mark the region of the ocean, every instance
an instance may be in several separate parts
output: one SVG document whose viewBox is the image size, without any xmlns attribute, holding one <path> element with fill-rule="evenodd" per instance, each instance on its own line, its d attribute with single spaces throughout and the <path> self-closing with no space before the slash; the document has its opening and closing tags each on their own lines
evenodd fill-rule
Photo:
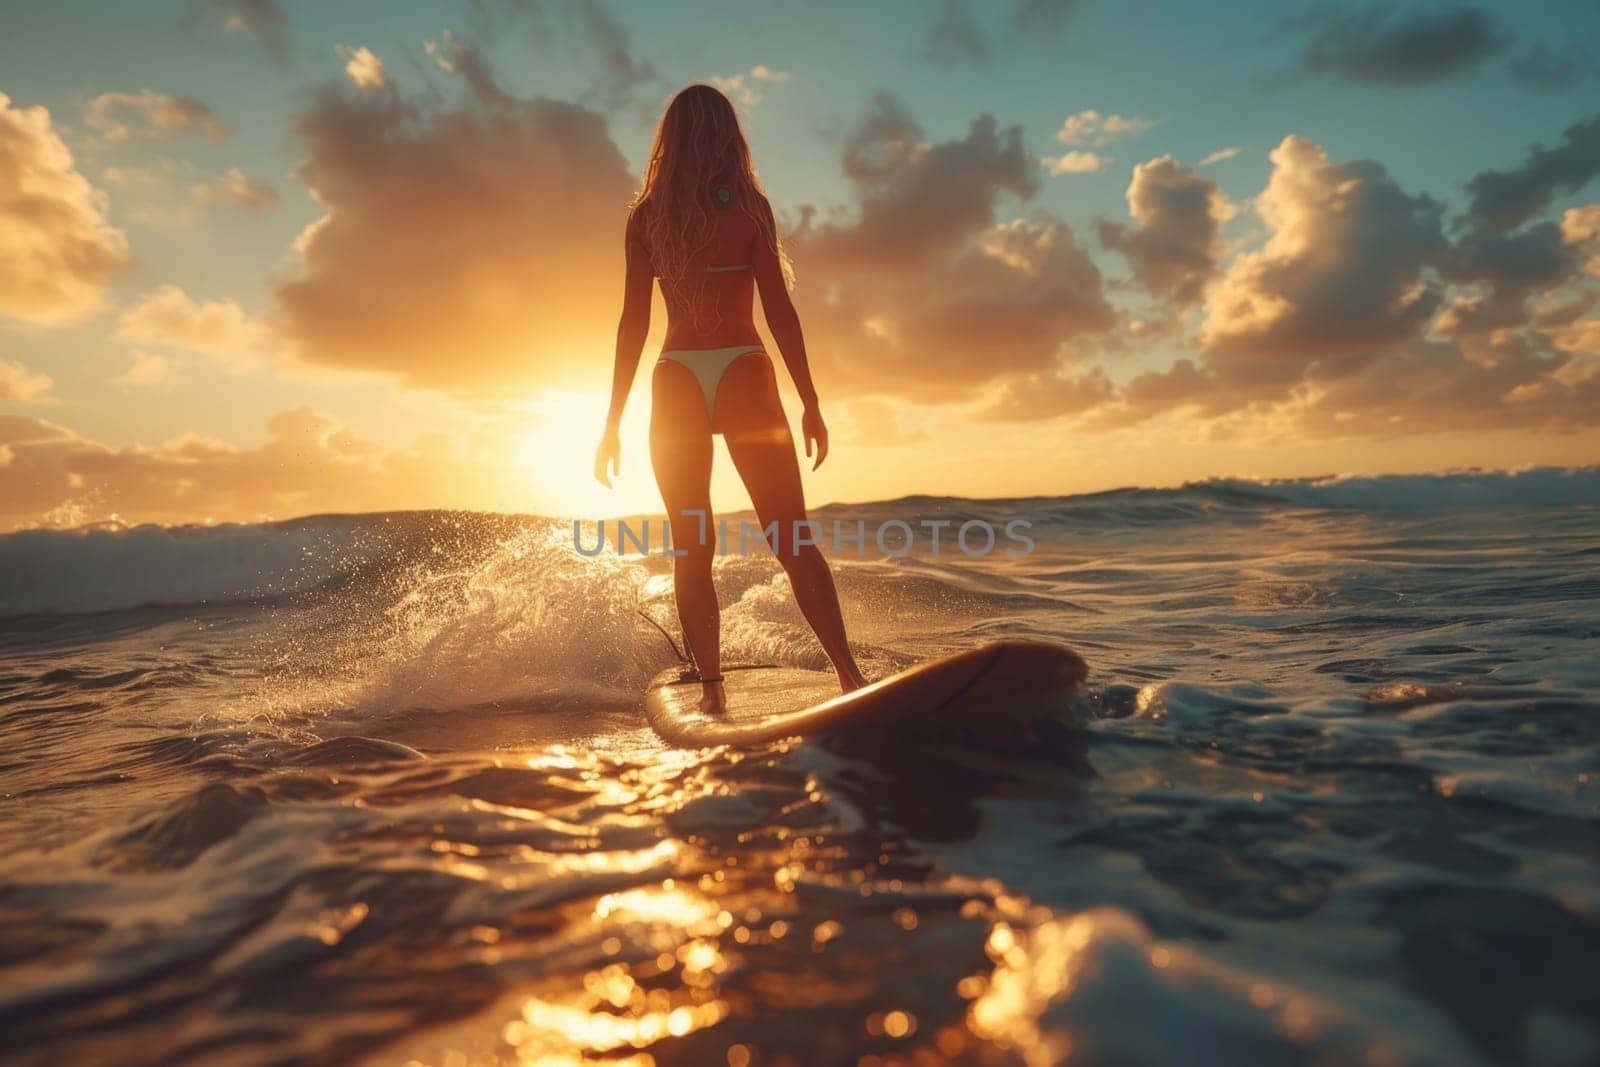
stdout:
<svg viewBox="0 0 1600 1067">
<path fill-rule="evenodd" d="M 818 509 L 822 522 L 1026 521 L 1031 552 L 846 553 L 835 562 L 846 618 L 868 677 L 991 638 L 1056 640 L 1086 657 L 1091 679 L 1047 729 L 1018 738 L 997 717 L 954 744 L 916 736 L 888 749 L 792 740 L 748 750 L 680 751 L 656 741 L 636 709 L 643 688 L 676 657 L 647 615 L 675 634 L 667 559 L 575 552 L 570 523 L 537 517 L 431 512 L 313 517 L 271 524 L 19 531 L 0 540 L 0 1061 L 33 1064 L 1055 1064 L 1594 1064 L 1600 1049 L 1600 468 L 1271 482 L 1230 481 L 1027 500 L 920 498 Z M 770 557 L 730 555 L 717 563 L 726 660 L 825 667 Z"/>
</svg>

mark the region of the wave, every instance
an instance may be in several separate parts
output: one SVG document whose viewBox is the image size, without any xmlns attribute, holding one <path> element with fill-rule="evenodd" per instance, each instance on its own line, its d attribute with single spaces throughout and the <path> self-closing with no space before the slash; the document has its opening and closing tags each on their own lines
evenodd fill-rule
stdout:
<svg viewBox="0 0 1600 1067">
<path fill-rule="evenodd" d="M 72 530 L 31 529 L 0 537 L 0 610 L 8 614 L 77 613 L 150 605 L 184 604 L 267 597 L 314 586 L 346 572 L 362 560 L 362 539 L 341 537 L 348 524 L 337 518 L 317 518 L 288 523 L 167 527 L 144 525 L 131 528 L 91 527 Z"/>
<path fill-rule="evenodd" d="M 1348 509 L 1385 513 L 1409 513 L 1467 509 L 1530 509 L 1579 506 L 1600 506 L 1600 466 L 1542 467 L 1510 471 L 1465 470 L 1430 474 L 1401 474 L 1268 480 L 1219 479 L 1196 484 L 1309 507 Z"/>
<path fill-rule="evenodd" d="M 475 513 L 421 511 L 348 515 L 321 515 L 268 523 L 166 526 L 147 524 L 129 527 L 97 525 L 65 530 L 37 528 L 0 535 L 0 617 L 45 614 L 77 614 L 159 606 L 187 606 L 280 598 L 346 580 L 363 571 L 428 558 L 459 558 L 533 522 L 548 527 L 549 520 Z"/>
<path fill-rule="evenodd" d="M 910 520 L 934 513 L 954 521 L 1024 515 L 1033 520 L 1135 526 L 1176 521 L 1244 516 L 1288 507 L 1398 514 L 1469 509 L 1516 510 L 1600 505 L 1600 466 L 1530 468 L 1513 471 L 1462 470 L 1427 474 L 1347 475 L 1275 479 L 1229 477 L 1190 482 L 1174 488 L 1128 487 L 1083 494 L 991 499 L 914 495 L 887 501 L 818 508 L 821 518 L 892 515 Z"/>
<path fill-rule="evenodd" d="M 565 529 L 564 522 L 543 517 L 440 511 L 313 516 L 274 523 L 24 530 L 0 536 L 0 617 L 83 614 L 155 606 L 193 606 L 285 597 L 353 581 L 364 573 L 398 567 L 447 569 L 483 564 L 517 537 Z M 1064 496 L 983 500 L 940 496 L 911 496 L 889 501 L 830 505 L 816 509 L 815 517 L 829 529 L 834 520 L 868 523 L 867 552 L 871 552 L 873 525 L 893 518 L 913 525 L 934 517 L 956 524 L 975 518 L 1000 526 L 1009 519 L 1025 516 L 1042 536 L 1082 529 L 1102 530 L 1187 522 L 1242 520 L 1292 507 L 1402 514 L 1467 509 L 1527 509 L 1600 505 L 1600 467 L 1589 467 L 1266 480 L 1216 479 L 1166 489 L 1130 488 Z"/>
</svg>

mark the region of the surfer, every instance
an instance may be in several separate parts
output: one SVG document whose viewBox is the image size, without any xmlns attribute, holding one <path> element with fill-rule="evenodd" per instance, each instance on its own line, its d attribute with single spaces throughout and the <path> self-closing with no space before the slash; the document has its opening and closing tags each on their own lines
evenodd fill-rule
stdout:
<svg viewBox="0 0 1600 1067">
<path fill-rule="evenodd" d="M 610 410 L 595 461 L 595 475 L 605 486 L 620 468 L 619 424 L 648 332 L 653 280 L 659 278 L 668 320 L 662 349 L 653 370 L 649 453 L 666 507 L 674 546 L 674 590 L 681 627 L 702 685 L 701 709 L 718 712 L 727 706 L 720 668 L 719 608 L 711 575 L 716 538 L 709 497 L 713 434 L 721 434 L 800 607 L 847 692 L 865 684 L 848 645 L 833 578 L 825 557 L 803 534 L 807 515 L 795 446 L 779 399 L 774 368 L 753 320 L 753 294 L 759 290 L 767 323 L 803 404 L 802 433 L 814 471 L 828 455 L 828 435 L 810 373 L 799 319 L 789 294 L 791 278 L 770 205 L 753 171 L 750 153 L 730 100 L 711 86 L 695 84 L 676 94 L 663 114 L 625 229 L 626 282 L 617 339 Z"/>
</svg>

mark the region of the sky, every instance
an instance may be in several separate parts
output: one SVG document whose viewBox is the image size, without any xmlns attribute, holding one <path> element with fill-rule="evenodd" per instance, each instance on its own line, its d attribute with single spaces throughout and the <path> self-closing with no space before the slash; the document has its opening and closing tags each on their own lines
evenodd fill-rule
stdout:
<svg viewBox="0 0 1600 1067">
<path fill-rule="evenodd" d="M 594 517 L 659 510 L 646 452 L 649 367 L 665 325 L 660 302 L 623 429 L 622 478 L 607 491 L 590 474 L 606 407 L 622 279 L 622 227 L 661 108 L 685 84 L 709 81 L 735 100 L 795 268 L 798 305 L 834 449 L 806 486 L 813 504 L 939 494 L 985 497 L 1064 494 L 1224 477 L 1274 478 L 1600 462 L 1600 31 L 1593 0 L 1520 3 L 1112 3 L 1107 0 L 655 4 L 569 0 L 386 3 L 207 0 L 113 4 L 68 0 L 0 13 L 0 528 L 98 523 L 259 521 L 312 513 L 442 507 Z M 720 449 L 712 496 L 719 509 L 745 506 L 738 480 Z"/>
</svg>

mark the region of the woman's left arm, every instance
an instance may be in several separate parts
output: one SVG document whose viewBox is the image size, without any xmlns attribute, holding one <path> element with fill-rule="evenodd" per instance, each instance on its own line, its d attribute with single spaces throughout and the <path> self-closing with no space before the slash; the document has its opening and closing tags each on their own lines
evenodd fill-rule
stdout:
<svg viewBox="0 0 1600 1067">
<path fill-rule="evenodd" d="M 652 265 L 638 229 L 638 213 L 636 209 L 629 218 L 625 232 L 626 271 L 623 306 L 617 333 L 611 401 L 606 423 L 595 461 L 595 477 L 609 488 L 611 476 L 620 475 L 620 444 L 619 427 L 626 401 L 639 364 L 651 317 L 651 289 L 654 277 Z"/>
<path fill-rule="evenodd" d="M 800 320 L 789 292 L 781 261 L 775 248 L 758 238 L 753 243 L 753 271 L 767 323 L 800 397 L 803 407 L 801 425 L 807 457 L 815 455 L 813 470 L 819 468 L 828 454 L 828 431 L 820 411 L 818 396 L 812 379 Z M 776 223 L 769 201 L 763 196 L 756 201 L 760 219 L 768 233 L 777 234 Z"/>
</svg>

